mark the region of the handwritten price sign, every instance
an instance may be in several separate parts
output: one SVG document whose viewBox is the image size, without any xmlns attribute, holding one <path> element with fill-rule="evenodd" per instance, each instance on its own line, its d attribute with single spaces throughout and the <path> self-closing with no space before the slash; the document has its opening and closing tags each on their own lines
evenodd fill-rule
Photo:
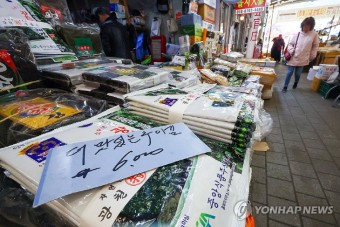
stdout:
<svg viewBox="0 0 340 227">
<path fill-rule="evenodd" d="M 133 132 L 102 139 L 89 141 L 67 145 L 53 149 L 49 152 L 33 206 L 35 207 L 66 195 L 90 189 L 101 186 L 124 179 L 149 170 L 211 151 L 186 125 L 181 123 L 171 125 Z"/>
</svg>

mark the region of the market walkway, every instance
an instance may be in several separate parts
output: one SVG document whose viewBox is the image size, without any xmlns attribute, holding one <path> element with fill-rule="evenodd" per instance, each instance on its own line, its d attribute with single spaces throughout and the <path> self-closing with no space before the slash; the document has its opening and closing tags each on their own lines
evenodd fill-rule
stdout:
<svg viewBox="0 0 340 227">
<path fill-rule="evenodd" d="M 331 101 L 322 99 L 320 95 L 310 90 L 310 81 L 306 81 L 306 73 L 302 77 L 298 89 L 292 90 L 293 81 L 291 81 L 290 87 L 287 93 L 280 93 L 287 67 L 279 64 L 276 68 L 279 79 L 275 82 L 273 98 L 265 103 L 265 109 L 271 114 L 274 121 L 274 127 L 272 133 L 266 138 L 271 150 L 267 152 L 255 152 L 252 161 L 253 177 L 251 185 L 250 200 L 252 204 L 256 227 L 271 226 L 275 227 L 288 226 L 304 226 L 308 227 L 321 226 L 340 226 L 340 108 L 331 108 Z M 331 205 L 335 207 L 333 215 L 306 214 L 256 215 L 254 207 L 263 205 L 276 206 L 324 206 Z"/>
</svg>

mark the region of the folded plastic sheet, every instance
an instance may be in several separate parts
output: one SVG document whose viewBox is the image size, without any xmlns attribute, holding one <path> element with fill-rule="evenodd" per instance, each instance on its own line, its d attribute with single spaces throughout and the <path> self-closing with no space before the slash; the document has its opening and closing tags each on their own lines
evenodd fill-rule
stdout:
<svg viewBox="0 0 340 227">
<path fill-rule="evenodd" d="M 0 82 L 0 95 L 5 93 L 4 90 L 9 91 L 14 91 L 19 88 L 25 88 L 25 84 L 30 82 L 39 80 L 39 74 L 36 67 L 35 63 L 35 59 L 32 53 L 29 45 L 28 40 L 24 33 L 18 29 L 0 29 L 0 63 L 1 67 Z"/>
<path fill-rule="evenodd" d="M 88 82 L 92 82 L 107 85 L 111 87 L 115 90 L 124 93 L 128 93 L 155 86 L 163 83 L 167 81 L 171 76 L 170 72 L 159 68 L 145 66 L 139 65 L 130 66 L 122 65 L 112 65 L 88 71 L 83 73 L 83 77 L 84 81 Z"/>
<path fill-rule="evenodd" d="M 33 89 L 35 90 L 21 91 L 16 93 L 12 93 L 1 97 L 0 102 L 0 129 L 1 133 L 0 144 L 2 146 L 7 146 L 34 137 L 65 125 L 84 120 L 98 114 L 107 108 L 107 104 L 105 101 L 96 99 L 89 99 L 70 93 L 55 89 Z"/>
<path fill-rule="evenodd" d="M 98 57 L 98 58 L 76 61 L 73 66 L 69 67 L 68 68 L 68 64 L 58 64 L 44 65 L 39 67 L 39 70 L 42 71 L 42 77 L 46 79 L 50 82 L 63 89 L 69 89 L 73 86 L 78 85 L 83 83 L 82 74 L 86 71 L 95 69 L 99 68 L 108 64 L 118 64 L 116 65 L 126 64 L 130 65 L 132 64 L 131 60 L 112 58 L 104 58 Z"/>
<path fill-rule="evenodd" d="M 141 223 L 155 224 L 167 226 L 171 223 L 180 223 L 185 216 L 187 209 L 192 216 L 192 224 L 199 220 L 202 210 L 193 208 L 203 208 L 214 216 L 212 222 L 219 226 L 226 223 L 232 225 L 236 223 L 245 225 L 243 221 L 238 222 L 233 212 L 234 204 L 239 200 L 248 198 L 249 178 L 249 151 L 233 147 L 224 143 L 205 138 L 201 138 L 213 151 L 210 156 L 204 155 L 191 159 L 185 160 L 144 173 L 139 174 L 134 177 L 99 188 L 70 195 L 46 204 L 62 216 L 76 225 L 91 226 L 106 226 L 114 224 L 114 226 L 137 226 Z M 67 127 L 58 132 L 49 134 L 0 150 L 0 164 L 11 173 L 11 177 L 23 185 L 34 194 L 38 185 L 44 162 L 37 163 L 27 151 L 28 145 L 40 146 L 38 142 L 45 145 L 50 141 L 58 140 L 66 144 L 90 139 L 94 139 L 138 129 L 144 129 L 158 125 L 150 120 L 132 114 L 123 110 L 104 116 L 97 120 L 89 120 L 71 127 Z M 110 209 L 110 216 L 106 216 L 102 201 L 107 204 L 106 209 L 113 206 L 117 209 Z M 108 200 L 101 200 L 102 195 L 107 195 Z M 117 196 L 112 192 L 123 196 L 116 200 Z M 204 186 L 200 182 L 206 178 Z M 231 185 L 227 186 L 230 178 Z M 35 151 L 42 152 L 39 148 Z M 111 218 L 102 222 L 105 218 Z M 109 192 L 114 196 L 109 196 Z M 202 200 L 202 196 L 207 198 Z"/>
</svg>

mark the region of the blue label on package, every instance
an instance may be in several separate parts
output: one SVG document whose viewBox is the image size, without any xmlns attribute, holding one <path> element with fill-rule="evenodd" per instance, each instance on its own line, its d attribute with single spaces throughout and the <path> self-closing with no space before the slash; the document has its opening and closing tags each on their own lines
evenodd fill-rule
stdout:
<svg viewBox="0 0 340 227">
<path fill-rule="evenodd" d="M 54 137 L 52 137 L 48 139 L 39 143 L 40 144 L 33 145 L 33 146 L 28 148 L 25 152 L 26 155 L 37 162 L 40 163 L 46 160 L 47 155 L 49 150 L 55 147 L 60 146 L 67 145 Z"/>
</svg>

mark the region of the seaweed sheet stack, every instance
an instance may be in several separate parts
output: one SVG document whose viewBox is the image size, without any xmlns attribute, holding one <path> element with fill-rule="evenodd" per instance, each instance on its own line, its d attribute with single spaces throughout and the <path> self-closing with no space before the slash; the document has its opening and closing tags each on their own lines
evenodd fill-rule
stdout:
<svg viewBox="0 0 340 227">
<path fill-rule="evenodd" d="M 109 103 L 115 105 L 123 105 L 126 103 L 125 96 L 127 91 L 123 91 L 119 89 L 113 87 L 102 82 L 95 82 L 91 81 L 87 81 L 83 84 L 77 85 L 75 88 L 75 92 L 84 95 L 91 96 L 106 100 Z M 182 72 L 174 70 L 163 69 L 155 68 L 158 72 L 163 71 L 163 75 L 167 74 L 168 76 L 161 79 L 167 84 L 172 87 L 182 88 L 196 85 L 201 82 L 199 82 L 199 78 L 192 71 L 186 72 Z M 146 88 L 152 85 L 158 85 L 158 82 L 154 81 L 149 82 L 139 84 L 138 87 L 133 87 L 133 90 L 139 90 L 142 88 Z M 88 74 L 93 73 L 93 71 L 86 73 Z M 132 89 L 130 87 L 129 91 Z"/>
<path fill-rule="evenodd" d="M 237 88 L 204 84 L 182 89 L 177 89 L 165 87 L 158 87 L 137 93 L 132 93 L 127 99 L 129 104 L 128 108 L 134 113 L 143 116 L 148 117 L 158 122 L 164 123 L 183 122 L 192 130 L 197 134 L 213 139 L 236 145 L 243 148 L 247 146 L 256 127 L 255 118 L 262 104 L 261 100 L 252 95 L 247 95 L 247 88 Z M 255 89 L 250 89 L 248 93 L 253 90 Z"/>
<path fill-rule="evenodd" d="M 176 226 L 185 221 L 189 227 L 204 221 L 209 221 L 210 225 L 223 226 L 244 225 L 244 221 L 239 221 L 233 212 L 234 204 L 238 201 L 248 199 L 249 177 L 249 150 L 237 148 L 229 144 L 202 137 L 200 138 L 214 151 L 206 155 L 201 155 L 190 159 L 184 160 L 143 173 L 138 174 L 130 178 L 101 187 L 69 195 L 46 204 L 63 218 L 75 225 L 94 226 L 138 226 L 142 224 L 146 226 Z M 95 139 L 112 135 L 159 126 L 158 124 L 149 119 L 134 114 L 126 110 L 109 110 L 91 119 L 69 126 L 64 127 L 53 133 L 49 133 L 7 148 L 0 150 L 0 165 L 9 172 L 8 176 L 23 186 L 30 192 L 35 194 L 39 183 L 48 150 L 56 146 L 81 141 Z M 17 216 L 15 212 L 6 215 L 11 219 L 10 215 Z M 27 206 L 21 202 L 18 207 Z M 20 223 L 20 219 L 12 219 Z"/>
</svg>

